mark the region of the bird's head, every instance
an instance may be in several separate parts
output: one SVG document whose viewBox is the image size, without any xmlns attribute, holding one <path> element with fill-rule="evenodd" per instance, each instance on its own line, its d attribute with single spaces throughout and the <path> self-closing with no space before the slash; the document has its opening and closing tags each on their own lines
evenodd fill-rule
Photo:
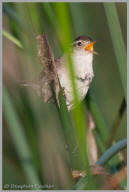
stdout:
<svg viewBox="0 0 129 192">
<path fill-rule="evenodd" d="M 77 51 L 78 50 L 85 52 L 83 51 L 87 52 L 85 53 L 97 54 L 97 52 L 95 52 L 93 48 L 95 43 L 97 42 L 93 40 L 89 37 L 87 36 L 80 36 L 76 38 L 73 43 L 73 49 Z"/>
</svg>

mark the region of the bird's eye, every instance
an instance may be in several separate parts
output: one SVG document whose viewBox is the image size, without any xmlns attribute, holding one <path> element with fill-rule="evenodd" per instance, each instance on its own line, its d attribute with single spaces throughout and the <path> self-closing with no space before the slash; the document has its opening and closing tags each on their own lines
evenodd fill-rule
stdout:
<svg viewBox="0 0 129 192">
<path fill-rule="evenodd" d="M 77 45 L 80 46 L 83 44 L 80 42 L 78 42 Z"/>
</svg>

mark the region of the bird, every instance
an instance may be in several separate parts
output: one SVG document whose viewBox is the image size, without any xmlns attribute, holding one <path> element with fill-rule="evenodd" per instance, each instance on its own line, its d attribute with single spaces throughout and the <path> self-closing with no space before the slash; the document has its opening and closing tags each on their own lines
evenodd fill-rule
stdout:
<svg viewBox="0 0 129 192">
<path fill-rule="evenodd" d="M 90 84 L 91 83 L 94 76 L 93 65 L 93 55 L 96 54 L 97 56 L 97 52 L 95 51 L 94 50 L 94 45 L 96 42 L 89 37 L 87 36 L 79 36 L 73 41 L 72 46 L 73 49 L 72 50 L 71 56 L 74 69 L 75 73 L 74 77 L 76 85 L 79 101 L 80 102 L 84 99 L 88 91 Z M 63 55 L 63 56 L 55 61 L 56 68 L 58 77 L 63 93 L 66 103 L 67 107 L 69 111 L 75 107 L 74 104 L 74 98 L 72 86 L 72 82 L 71 81 L 68 67 L 67 62 L 66 54 Z"/>
<path fill-rule="evenodd" d="M 59 95 L 60 87 L 61 87 L 66 104 L 68 111 L 72 110 L 75 106 L 74 99 L 72 84 L 68 67 L 66 52 L 60 58 L 56 59 L 55 59 L 51 48 L 48 41 L 47 35 L 44 32 L 42 35 L 38 35 L 36 38 L 38 47 L 38 57 L 44 69 L 40 72 L 40 76 L 38 82 L 34 83 L 22 83 L 23 86 L 27 86 L 33 88 L 37 93 L 37 94 L 43 98 L 44 102 L 51 103 L 53 103 L 54 99 L 53 98 L 53 93 L 51 88 L 51 84 L 53 81 L 53 85 L 58 105 L 60 107 L 59 99 Z M 84 35 L 81 36 L 77 37 L 71 44 L 70 48 L 71 52 L 71 56 L 74 70 L 75 71 L 74 78 L 78 95 L 79 101 L 80 102 L 84 99 L 88 91 L 90 85 L 94 76 L 93 65 L 93 56 L 94 54 L 98 55 L 98 54 L 94 49 L 94 44 L 97 42 L 89 37 Z"/>
</svg>

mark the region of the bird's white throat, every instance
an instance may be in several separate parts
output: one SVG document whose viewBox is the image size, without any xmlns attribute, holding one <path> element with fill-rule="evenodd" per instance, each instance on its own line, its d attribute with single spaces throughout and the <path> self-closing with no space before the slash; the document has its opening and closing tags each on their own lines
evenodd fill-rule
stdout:
<svg viewBox="0 0 129 192">
<path fill-rule="evenodd" d="M 89 73 L 93 74 L 93 54 L 89 52 L 87 52 L 84 50 L 75 50 L 72 57 L 75 70 L 76 75 L 83 79 L 85 78 L 87 73 Z"/>
</svg>

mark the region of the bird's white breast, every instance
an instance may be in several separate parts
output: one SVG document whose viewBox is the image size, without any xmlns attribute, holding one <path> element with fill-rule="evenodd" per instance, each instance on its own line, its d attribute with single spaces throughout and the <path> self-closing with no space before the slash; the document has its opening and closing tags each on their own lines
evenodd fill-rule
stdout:
<svg viewBox="0 0 129 192">
<path fill-rule="evenodd" d="M 72 57 L 75 73 L 75 80 L 78 93 L 80 101 L 84 98 L 87 93 L 89 86 L 89 82 L 86 78 L 88 74 L 89 76 L 87 77 L 91 77 L 91 81 L 92 80 L 93 74 L 93 69 L 92 65 L 93 59 L 93 54 L 89 53 L 87 53 L 84 51 L 80 52 L 78 51 L 73 53 Z M 66 99 L 66 103 L 68 107 L 68 109 L 71 109 L 73 101 L 73 93 L 72 86 L 69 74 L 69 71 L 66 64 L 66 60 L 65 57 L 62 57 L 61 62 L 62 62 L 60 66 L 57 71 L 60 83 L 62 88 L 63 88 Z"/>
<path fill-rule="evenodd" d="M 77 75 L 82 78 L 84 79 L 87 73 L 89 73 L 93 74 L 93 65 L 92 67 L 93 59 L 93 54 L 91 53 L 89 53 L 85 51 L 75 51 L 73 55 L 73 61 L 75 69 L 75 71 L 76 75 Z"/>
</svg>

